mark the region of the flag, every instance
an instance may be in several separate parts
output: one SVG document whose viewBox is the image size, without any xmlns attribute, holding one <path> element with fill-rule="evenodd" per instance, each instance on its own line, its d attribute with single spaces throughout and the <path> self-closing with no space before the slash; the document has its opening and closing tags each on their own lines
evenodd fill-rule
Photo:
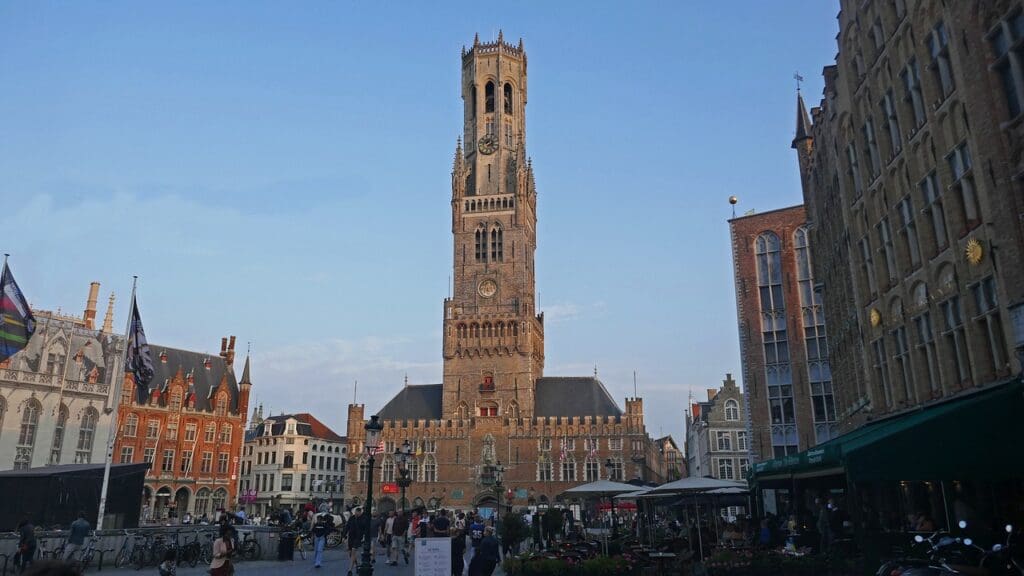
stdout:
<svg viewBox="0 0 1024 576">
<path fill-rule="evenodd" d="M 5 262 L 0 280 L 0 362 L 7 359 L 27 346 L 29 340 L 35 331 L 35 320 L 28 303 L 17 285 L 9 268 Z"/>
<path fill-rule="evenodd" d="M 132 373 L 138 390 L 141 397 L 148 393 L 148 385 L 154 375 L 154 369 L 148 345 L 139 313 L 137 303 L 133 297 L 131 322 L 128 337 L 128 351 L 126 361 L 126 370 Z"/>
</svg>

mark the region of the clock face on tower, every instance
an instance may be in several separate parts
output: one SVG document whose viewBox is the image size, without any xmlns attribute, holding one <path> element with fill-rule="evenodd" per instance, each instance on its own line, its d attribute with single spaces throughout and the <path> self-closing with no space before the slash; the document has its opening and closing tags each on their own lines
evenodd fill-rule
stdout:
<svg viewBox="0 0 1024 576">
<path fill-rule="evenodd" d="M 494 296 L 497 290 L 497 285 L 495 281 L 490 279 L 485 279 L 479 283 L 478 288 L 478 292 L 481 296 L 486 298 L 490 298 Z"/>
<path fill-rule="evenodd" d="M 487 134 L 478 140 L 478 148 L 481 153 L 487 155 L 494 153 L 497 149 L 498 143 L 496 136 L 493 134 Z"/>
</svg>

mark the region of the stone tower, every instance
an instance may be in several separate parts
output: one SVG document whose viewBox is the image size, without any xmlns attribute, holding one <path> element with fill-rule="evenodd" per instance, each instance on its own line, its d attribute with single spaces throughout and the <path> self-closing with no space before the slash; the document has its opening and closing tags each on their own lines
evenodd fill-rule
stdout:
<svg viewBox="0 0 1024 576">
<path fill-rule="evenodd" d="M 534 382 L 542 375 L 544 359 L 543 316 L 535 312 L 536 193 L 532 168 L 525 149 L 525 107 L 527 99 L 527 59 L 521 39 L 517 46 L 505 42 L 500 32 L 496 42 L 482 43 L 476 38 L 471 49 L 463 49 L 461 90 L 464 103 L 464 132 L 456 148 L 452 177 L 453 293 L 444 306 L 444 355 L 443 417 L 533 416 Z"/>
</svg>

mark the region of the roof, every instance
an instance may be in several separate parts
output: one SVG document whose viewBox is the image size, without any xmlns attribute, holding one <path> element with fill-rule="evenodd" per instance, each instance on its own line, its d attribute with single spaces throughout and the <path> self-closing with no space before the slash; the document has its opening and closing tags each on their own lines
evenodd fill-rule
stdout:
<svg viewBox="0 0 1024 576">
<path fill-rule="evenodd" d="M 798 100 L 797 120 L 796 131 L 793 141 L 793 147 L 795 148 L 797 143 L 810 138 L 810 119 L 801 94 L 798 90 L 797 96 Z"/>
<path fill-rule="evenodd" d="M 538 417 L 611 416 L 621 416 L 622 412 L 601 381 L 594 377 L 543 377 L 536 380 L 534 415 Z"/>
<path fill-rule="evenodd" d="M 267 417 L 262 423 L 255 427 L 252 438 L 247 434 L 246 441 L 263 436 L 267 425 L 272 424 L 271 435 L 279 436 L 284 434 L 287 420 L 292 419 L 297 420 L 296 433 L 300 435 L 336 442 L 342 442 L 346 440 L 309 413 L 297 413 L 295 414 L 285 414 Z"/>
<path fill-rule="evenodd" d="M 377 413 L 381 420 L 442 420 L 442 384 L 428 384 L 426 385 L 406 385 Z"/>
<path fill-rule="evenodd" d="M 153 361 L 154 375 L 147 390 L 141 389 L 137 390 L 137 402 L 144 405 L 148 403 L 148 396 L 154 388 L 161 388 L 180 371 L 186 379 L 191 372 L 194 382 L 188 391 L 195 394 L 195 409 L 202 411 L 213 411 L 212 395 L 225 377 L 231 412 L 238 412 L 238 387 L 232 367 L 228 366 L 223 357 L 216 355 L 170 348 L 156 344 L 149 344 L 150 352 Z M 166 353 L 166 361 L 161 360 Z M 208 361 L 209 368 L 205 367 Z"/>
<path fill-rule="evenodd" d="M 247 354 L 241 378 L 239 381 L 239 384 L 251 384 L 250 373 L 250 358 Z"/>
<path fill-rule="evenodd" d="M 0 471 L 0 477 L 12 478 L 23 477 L 44 477 L 64 474 L 103 473 L 104 463 L 94 463 L 92 464 L 70 464 L 35 467 L 27 469 Z M 129 464 L 121 464 L 111 463 L 111 474 L 116 477 L 122 473 L 129 473 L 148 470 L 150 466 L 148 462 Z"/>
</svg>

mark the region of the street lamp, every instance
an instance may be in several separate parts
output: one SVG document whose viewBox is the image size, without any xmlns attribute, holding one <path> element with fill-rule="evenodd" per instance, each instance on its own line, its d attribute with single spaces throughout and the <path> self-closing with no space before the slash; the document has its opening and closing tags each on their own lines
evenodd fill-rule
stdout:
<svg viewBox="0 0 1024 576">
<path fill-rule="evenodd" d="M 368 457 L 367 484 L 367 496 L 365 506 L 365 521 L 366 533 L 364 538 L 361 563 L 358 570 L 359 576 L 373 576 L 373 559 L 371 553 L 371 540 L 372 536 L 369 532 L 370 521 L 372 514 L 373 469 L 383 427 L 379 420 L 379 415 L 373 415 L 370 420 L 365 426 L 365 449 Z"/>
<path fill-rule="evenodd" d="M 617 520 L 614 499 L 611 495 L 609 499 L 611 507 L 612 519 L 612 536 L 613 538 L 617 537 Z M 604 465 L 607 471 L 609 480 L 612 480 L 613 473 L 616 468 L 616 466 L 609 457 Z"/>
<path fill-rule="evenodd" d="M 411 484 L 411 480 L 408 476 L 408 462 L 411 457 L 412 452 L 412 448 L 407 438 L 400 448 L 395 450 L 395 457 L 398 462 L 399 468 L 399 478 L 397 483 L 401 490 L 401 502 L 403 517 L 406 512 L 406 490 Z"/>
</svg>

